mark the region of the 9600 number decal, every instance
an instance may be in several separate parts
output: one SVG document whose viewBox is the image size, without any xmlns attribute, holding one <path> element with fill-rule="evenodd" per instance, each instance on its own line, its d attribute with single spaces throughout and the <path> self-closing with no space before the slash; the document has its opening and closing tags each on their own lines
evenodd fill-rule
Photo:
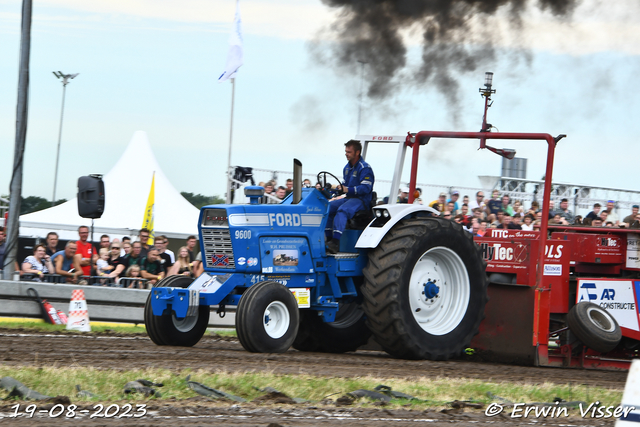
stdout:
<svg viewBox="0 0 640 427">
<path fill-rule="evenodd" d="M 251 231 L 249 230 L 236 230 L 235 233 L 235 238 L 238 239 L 250 239 L 251 237 Z"/>
</svg>

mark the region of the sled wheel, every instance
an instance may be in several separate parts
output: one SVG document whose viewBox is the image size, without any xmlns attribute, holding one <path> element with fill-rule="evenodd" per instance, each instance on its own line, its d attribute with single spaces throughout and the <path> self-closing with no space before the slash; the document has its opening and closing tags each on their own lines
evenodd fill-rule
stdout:
<svg viewBox="0 0 640 427">
<path fill-rule="evenodd" d="M 279 283 L 271 281 L 264 281 L 249 287 L 242 296 L 239 302 L 236 313 L 236 329 L 239 341 L 247 351 L 262 353 L 281 353 L 287 351 L 293 342 L 297 334 L 299 322 L 299 315 L 297 303 L 293 295 L 288 288 Z"/>
<path fill-rule="evenodd" d="M 472 235 L 455 222 L 438 218 L 414 218 L 402 220 L 389 231 L 375 250 L 370 253 L 368 265 L 364 270 L 365 282 L 362 288 L 364 297 L 363 308 L 367 316 L 367 324 L 379 344 L 391 355 L 398 358 L 444 360 L 459 356 L 478 332 L 488 298 L 485 265 L 478 245 L 473 242 Z"/>
<path fill-rule="evenodd" d="M 361 346 L 367 343 L 371 333 L 365 323 L 365 315 L 359 304 L 353 302 L 340 305 L 335 321 L 330 323 L 324 322 L 322 318 L 317 311 L 305 309 L 300 311 L 300 325 L 298 333 L 292 347 L 301 351 L 313 351 L 331 353 L 342 353 L 356 350 Z"/>
<path fill-rule="evenodd" d="M 591 302 L 581 302 L 572 307 L 567 316 L 567 321 L 570 331 L 586 346 L 591 349 L 602 353 L 606 353 L 616 348 L 622 338 L 621 330 L 615 318 L 603 308 Z"/>
<path fill-rule="evenodd" d="M 150 293 L 145 306 L 144 317 L 147 333 L 152 341 L 158 345 L 184 346 L 189 347 L 195 345 L 202 337 L 206 331 L 209 320 L 210 308 L 207 306 L 200 306 L 197 315 L 188 317 L 181 319 L 177 318 L 173 312 L 164 314 L 160 316 L 153 315 L 151 304 L 152 293 Z M 155 287 L 163 287 L 186 288 L 193 282 L 193 279 L 182 275 L 174 275 L 166 278 L 158 282 Z"/>
</svg>

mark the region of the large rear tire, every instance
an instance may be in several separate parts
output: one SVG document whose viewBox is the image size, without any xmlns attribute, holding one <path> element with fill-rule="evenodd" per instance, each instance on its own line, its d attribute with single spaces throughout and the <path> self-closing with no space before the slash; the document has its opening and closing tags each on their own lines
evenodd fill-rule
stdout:
<svg viewBox="0 0 640 427">
<path fill-rule="evenodd" d="M 206 331 L 209 322 L 210 308 L 207 306 L 200 306 L 197 315 L 180 319 L 176 318 L 175 313 L 166 313 L 160 316 L 153 315 L 151 304 L 152 293 L 150 293 L 145 306 L 144 317 L 147 333 L 153 342 L 158 345 L 165 345 L 190 347 L 196 344 L 202 337 Z M 193 279 L 182 275 L 174 275 L 166 278 L 157 283 L 155 287 L 163 287 L 186 288 L 193 282 Z"/>
<path fill-rule="evenodd" d="M 488 298 L 485 265 L 479 247 L 473 241 L 472 235 L 455 222 L 438 218 L 414 218 L 402 220 L 389 231 L 375 250 L 369 254 L 369 263 L 364 270 L 365 282 L 362 288 L 364 299 L 363 308 L 367 316 L 367 324 L 377 342 L 391 355 L 397 358 L 443 360 L 459 356 L 478 332 Z"/>
<path fill-rule="evenodd" d="M 340 306 L 335 322 L 325 323 L 315 310 L 300 310 L 300 325 L 298 333 L 292 347 L 300 351 L 310 351 L 332 353 L 342 353 L 356 350 L 361 346 L 367 343 L 371 333 L 366 325 L 364 312 L 359 304 L 353 302 Z"/>
<path fill-rule="evenodd" d="M 236 330 L 240 343 L 247 351 L 259 353 L 279 353 L 286 352 L 291 346 L 298 332 L 299 318 L 298 306 L 295 298 L 287 287 L 279 283 L 271 281 L 264 281 L 249 287 L 244 293 L 239 301 L 236 313 Z"/>
<path fill-rule="evenodd" d="M 571 332 L 586 346 L 589 348 L 602 353 L 606 353 L 616 348 L 622 339 L 622 332 L 615 318 L 603 308 L 591 302 L 581 302 L 573 306 L 567 315 L 567 323 Z"/>
</svg>

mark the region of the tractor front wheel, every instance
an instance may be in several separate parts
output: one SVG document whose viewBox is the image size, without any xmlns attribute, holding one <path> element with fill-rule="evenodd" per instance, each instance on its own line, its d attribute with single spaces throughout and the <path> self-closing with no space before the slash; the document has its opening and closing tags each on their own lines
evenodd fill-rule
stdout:
<svg viewBox="0 0 640 427">
<path fill-rule="evenodd" d="M 205 332 L 209 322 L 210 308 L 207 306 L 200 306 L 195 316 L 188 316 L 182 319 L 177 318 L 174 313 L 166 313 L 160 316 L 155 316 L 152 311 L 151 303 L 152 293 L 150 293 L 145 306 L 144 317 L 147 333 L 152 341 L 158 345 L 182 346 L 189 347 L 194 345 L 201 339 Z M 174 275 L 166 278 L 158 282 L 155 287 L 187 288 L 193 281 L 191 278 L 180 275 Z"/>
<path fill-rule="evenodd" d="M 367 317 L 367 324 L 377 342 L 391 355 L 398 358 L 444 360 L 459 356 L 478 332 L 488 298 L 485 266 L 479 247 L 474 243 L 472 235 L 455 222 L 438 218 L 413 218 L 400 221 L 390 230 L 375 250 L 370 253 L 368 265 L 364 270 L 365 282 L 362 288 L 364 299 L 363 307 Z"/>
<path fill-rule="evenodd" d="M 239 302 L 236 313 L 236 330 L 240 343 L 247 351 L 259 353 L 279 353 L 286 352 L 291 346 L 297 335 L 299 322 L 299 314 L 296 299 L 287 287 L 279 283 L 271 281 L 264 281 L 249 287 L 242 296 Z"/>
</svg>

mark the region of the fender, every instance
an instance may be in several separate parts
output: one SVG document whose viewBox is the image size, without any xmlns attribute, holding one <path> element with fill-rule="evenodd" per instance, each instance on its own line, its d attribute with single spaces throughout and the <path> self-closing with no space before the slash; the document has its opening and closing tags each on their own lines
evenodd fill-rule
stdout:
<svg viewBox="0 0 640 427">
<path fill-rule="evenodd" d="M 396 204 L 392 205 L 386 204 L 373 207 L 374 213 L 379 210 L 386 211 L 390 214 L 390 219 L 381 227 L 375 225 L 376 221 L 375 219 L 365 228 L 360 237 L 356 243 L 355 247 L 359 249 L 372 248 L 376 248 L 382 239 L 394 225 L 409 215 L 418 212 L 428 212 L 437 215 L 441 214 L 436 210 L 428 206 L 417 204 Z"/>
</svg>

